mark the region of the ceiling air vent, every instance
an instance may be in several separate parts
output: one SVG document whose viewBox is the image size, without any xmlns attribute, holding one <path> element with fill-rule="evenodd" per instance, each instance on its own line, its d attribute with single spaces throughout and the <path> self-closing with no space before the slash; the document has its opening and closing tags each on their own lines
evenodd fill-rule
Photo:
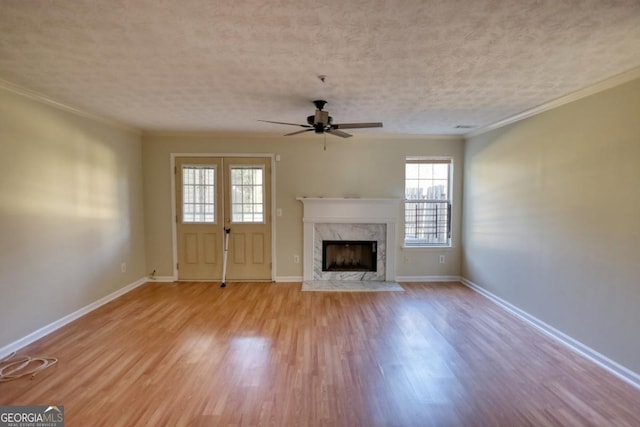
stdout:
<svg viewBox="0 0 640 427">
<path fill-rule="evenodd" d="M 474 125 L 456 125 L 455 128 L 458 129 L 471 129 L 475 127 Z"/>
</svg>

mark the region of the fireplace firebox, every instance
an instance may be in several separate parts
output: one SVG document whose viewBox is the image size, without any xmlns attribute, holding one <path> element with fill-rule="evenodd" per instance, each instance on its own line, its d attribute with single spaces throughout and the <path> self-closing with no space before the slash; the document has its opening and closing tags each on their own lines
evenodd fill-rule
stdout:
<svg viewBox="0 0 640 427">
<path fill-rule="evenodd" d="M 377 241 L 332 240 L 322 240 L 322 271 L 352 271 L 377 272 Z"/>
</svg>

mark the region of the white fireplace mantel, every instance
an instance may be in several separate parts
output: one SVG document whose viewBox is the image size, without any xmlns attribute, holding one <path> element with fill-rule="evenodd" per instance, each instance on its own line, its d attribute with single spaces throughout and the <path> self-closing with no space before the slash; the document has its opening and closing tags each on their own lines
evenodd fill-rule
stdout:
<svg viewBox="0 0 640 427">
<path fill-rule="evenodd" d="M 355 224 L 386 224 L 386 243 L 385 280 L 395 280 L 396 227 L 401 199 L 366 198 L 312 198 L 300 197 L 296 199 L 304 204 L 303 221 L 303 274 L 304 280 L 314 280 L 314 270 L 315 224 L 328 223 Z"/>
</svg>

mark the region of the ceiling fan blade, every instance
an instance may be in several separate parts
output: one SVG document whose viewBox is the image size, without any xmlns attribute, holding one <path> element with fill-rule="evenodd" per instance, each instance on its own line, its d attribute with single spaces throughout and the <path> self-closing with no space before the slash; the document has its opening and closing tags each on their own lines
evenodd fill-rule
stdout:
<svg viewBox="0 0 640 427">
<path fill-rule="evenodd" d="M 348 123 L 336 124 L 332 124 L 332 128 L 337 129 L 344 129 L 367 128 L 374 128 L 383 127 L 383 124 L 380 122 L 372 122 L 368 123 Z"/>
<path fill-rule="evenodd" d="M 290 136 L 306 132 L 312 131 L 315 129 L 306 129 L 302 130 L 286 134 L 283 136 Z"/>
<path fill-rule="evenodd" d="M 352 135 L 342 131 L 335 129 L 332 128 L 332 129 L 325 131 L 333 135 L 339 136 L 343 138 L 347 138 L 352 136 Z"/>
<path fill-rule="evenodd" d="M 308 128 L 312 127 L 309 125 L 297 124 L 282 122 L 273 121 L 261 120 L 257 120 L 259 121 L 268 123 L 279 124 L 287 125 L 298 126 Z"/>
</svg>

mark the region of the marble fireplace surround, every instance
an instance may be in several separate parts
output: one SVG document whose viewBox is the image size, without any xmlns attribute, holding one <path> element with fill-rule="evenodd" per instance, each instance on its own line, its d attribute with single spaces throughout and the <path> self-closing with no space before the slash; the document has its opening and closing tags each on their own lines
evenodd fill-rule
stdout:
<svg viewBox="0 0 640 427">
<path fill-rule="evenodd" d="M 396 228 L 400 199 L 362 198 L 296 198 L 304 204 L 303 221 L 303 277 L 304 281 L 325 280 L 342 280 L 395 281 Z M 334 240 L 376 240 L 378 244 L 378 272 L 322 272 L 321 263 L 322 238 Z"/>
</svg>

